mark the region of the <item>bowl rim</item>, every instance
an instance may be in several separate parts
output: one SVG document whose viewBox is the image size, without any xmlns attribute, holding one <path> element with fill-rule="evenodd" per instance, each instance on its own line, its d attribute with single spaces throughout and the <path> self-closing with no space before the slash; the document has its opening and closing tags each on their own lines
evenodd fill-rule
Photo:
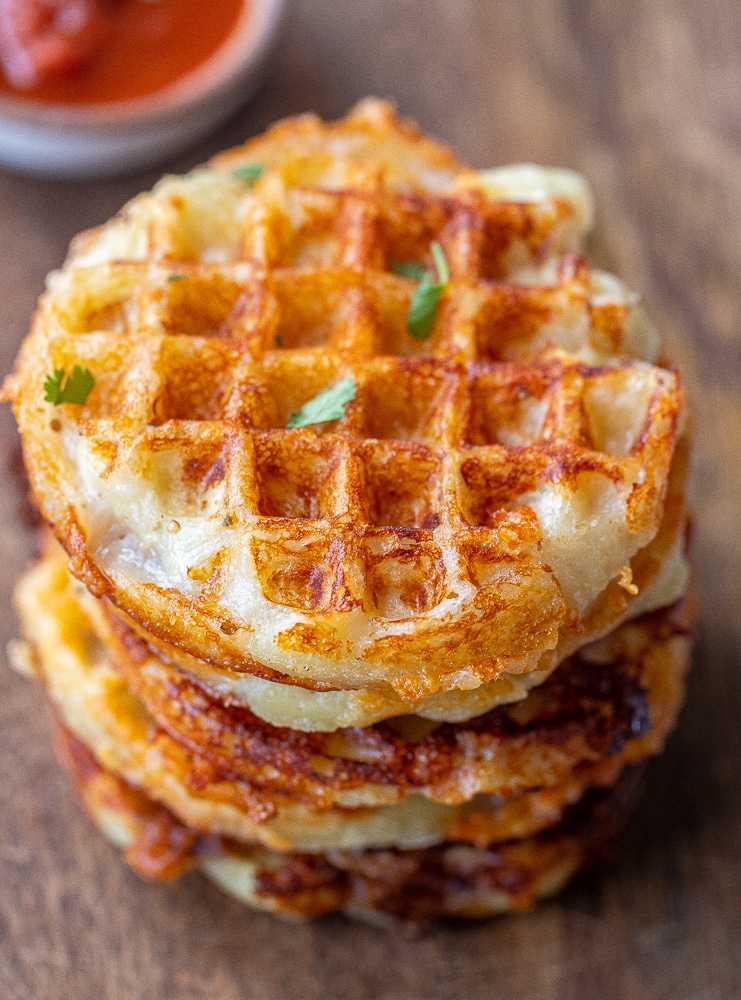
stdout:
<svg viewBox="0 0 741 1000">
<path fill-rule="evenodd" d="M 260 64 L 266 56 L 283 19 L 287 0 L 242 0 L 242 7 L 236 24 L 226 39 L 210 57 L 162 89 L 140 97 L 83 105 L 65 104 L 0 94 L 0 118 L 20 124 L 82 130 L 121 126 L 131 122 L 141 125 L 167 119 L 189 107 L 212 101 L 221 91 L 226 91 Z"/>
</svg>

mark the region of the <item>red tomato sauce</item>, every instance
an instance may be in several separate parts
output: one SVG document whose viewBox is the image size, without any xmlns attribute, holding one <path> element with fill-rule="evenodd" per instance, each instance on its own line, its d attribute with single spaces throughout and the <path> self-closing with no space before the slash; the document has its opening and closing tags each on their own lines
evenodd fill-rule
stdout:
<svg viewBox="0 0 741 1000">
<path fill-rule="evenodd" d="M 68 104 L 95 104 L 137 98 L 162 90 L 206 61 L 220 48 L 234 29 L 247 0 L 67 0 L 0 0 L 0 91 L 39 101 Z"/>
</svg>

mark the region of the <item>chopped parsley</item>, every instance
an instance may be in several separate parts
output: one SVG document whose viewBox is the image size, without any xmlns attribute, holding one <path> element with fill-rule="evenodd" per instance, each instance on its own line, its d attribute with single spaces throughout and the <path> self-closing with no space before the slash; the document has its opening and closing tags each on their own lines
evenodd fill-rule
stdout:
<svg viewBox="0 0 741 1000">
<path fill-rule="evenodd" d="M 55 369 L 54 374 L 47 377 L 44 384 L 45 400 L 55 405 L 66 403 L 72 403 L 81 405 L 85 403 L 95 383 L 95 379 L 90 371 L 75 364 L 70 375 L 65 379 L 65 369 Z"/>
<path fill-rule="evenodd" d="M 188 275 L 182 274 L 170 274 L 167 279 L 168 283 L 177 282 L 186 279 Z"/>
<path fill-rule="evenodd" d="M 426 339 L 430 336 L 434 324 L 437 306 L 442 293 L 450 278 L 448 265 L 439 243 L 435 240 L 430 246 L 436 269 L 436 274 L 424 268 L 418 261 L 393 262 L 392 269 L 397 275 L 419 282 L 412 298 L 407 319 L 407 330 L 416 339 Z"/>
<path fill-rule="evenodd" d="M 279 348 L 283 348 L 283 340 L 281 334 L 275 334 L 273 338 L 274 345 Z"/>
<path fill-rule="evenodd" d="M 263 173 L 265 169 L 264 165 L 258 164 L 247 164 L 236 168 L 232 172 L 232 177 L 236 180 L 245 181 L 250 188 L 256 182 Z"/>
<path fill-rule="evenodd" d="M 345 405 L 355 398 L 357 389 L 356 382 L 352 377 L 348 377 L 323 390 L 305 404 L 298 412 L 291 415 L 286 424 L 287 428 L 298 428 L 339 419 L 345 415 Z"/>
</svg>

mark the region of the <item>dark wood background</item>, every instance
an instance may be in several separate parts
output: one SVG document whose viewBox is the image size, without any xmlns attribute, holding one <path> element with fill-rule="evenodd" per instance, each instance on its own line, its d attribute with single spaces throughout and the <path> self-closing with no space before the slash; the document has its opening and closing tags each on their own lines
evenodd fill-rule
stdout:
<svg viewBox="0 0 741 1000">
<path fill-rule="evenodd" d="M 734 0 L 373 0 L 299 0 L 292 9 L 266 84 L 253 102 L 217 135 L 162 167 L 181 171 L 289 113 L 312 109 L 332 118 L 366 93 L 388 97 L 477 166 L 529 160 L 575 167 L 589 175 L 597 194 L 598 227 L 593 244 L 594 257 L 643 293 L 691 384 L 696 415 L 696 578 L 703 609 L 688 703 L 665 756 L 651 766 L 646 796 L 611 868 L 577 883 L 529 916 L 497 919 L 466 930 L 438 929 L 416 941 L 333 918 L 300 927 L 248 912 L 194 874 L 174 885 L 152 886 L 135 878 L 79 811 L 66 779 L 53 762 L 40 690 L 0 666 L 0 996 L 10 1000 L 74 998 L 264 998 L 268 1000 L 474 1000 L 492 996 L 517 1000 L 737 1000 L 741 995 L 741 399 L 741 6 Z M 155 172 L 107 183 L 54 183 L 0 173 L 0 371 L 8 371 L 47 271 L 60 264 L 73 233 L 109 217 L 125 200 L 154 181 Z M 11 414 L 4 407 L 0 422 L 5 487 L 0 495 L 2 646 L 16 631 L 9 600 L 14 579 L 29 558 L 34 540 L 22 517 L 22 497 L 10 471 L 17 445 Z"/>
</svg>

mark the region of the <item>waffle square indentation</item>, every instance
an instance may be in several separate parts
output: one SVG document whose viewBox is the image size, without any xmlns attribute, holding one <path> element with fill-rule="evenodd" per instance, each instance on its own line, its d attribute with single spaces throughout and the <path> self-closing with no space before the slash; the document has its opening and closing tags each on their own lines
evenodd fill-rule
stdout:
<svg viewBox="0 0 741 1000">
<path fill-rule="evenodd" d="M 259 513 L 268 517 L 322 519 L 331 517 L 341 504 L 341 488 L 338 482 L 339 458 L 323 447 L 321 439 L 307 440 L 299 450 L 288 433 L 284 434 L 254 434 L 256 470 L 259 492 Z"/>
<path fill-rule="evenodd" d="M 446 589 L 444 564 L 441 549 L 434 543 L 426 539 L 423 532 L 417 532 L 400 539 L 390 534 L 373 536 L 367 542 L 366 566 L 367 594 L 379 616 L 388 620 L 397 620 L 425 613 L 435 606 L 443 599 Z"/>
<path fill-rule="evenodd" d="M 396 443 L 379 443 L 366 447 L 365 468 L 369 523 L 374 525 L 410 528 L 436 528 L 440 521 L 441 498 L 440 493 L 440 459 L 433 451 L 420 445 L 408 444 L 402 447 Z"/>
</svg>

